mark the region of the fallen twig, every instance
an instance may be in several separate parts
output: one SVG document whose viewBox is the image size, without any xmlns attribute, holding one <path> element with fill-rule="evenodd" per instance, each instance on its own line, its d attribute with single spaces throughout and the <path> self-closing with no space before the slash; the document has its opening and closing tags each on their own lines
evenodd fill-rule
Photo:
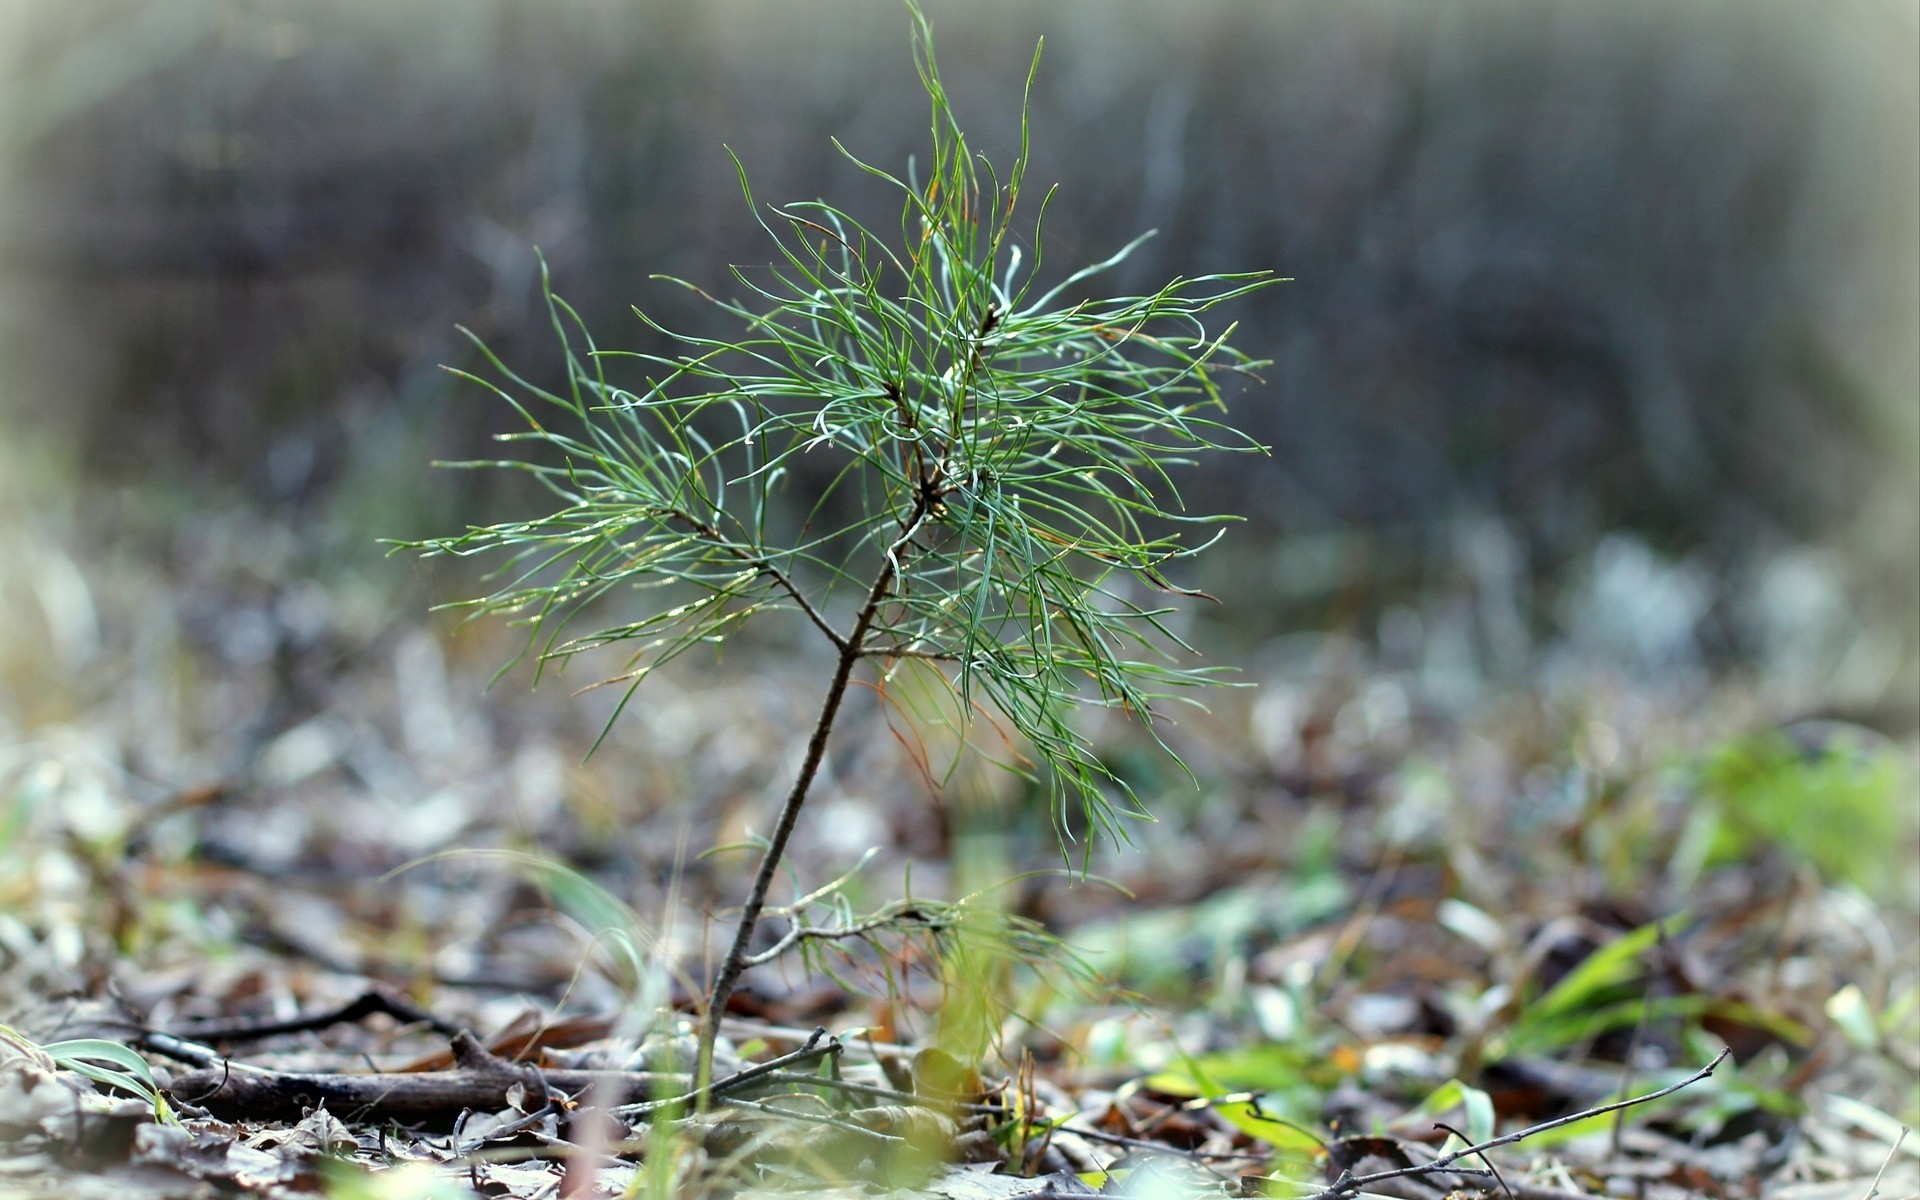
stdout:
<svg viewBox="0 0 1920 1200">
<path fill-rule="evenodd" d="M 219 1113 L 257 1118 L 297 1116 L 324 1103 L 330 1112 L 409 1121 L 451 1117 L 464 1109 L 497 1110 L 507 1106 L 509 1093 L 517 1084 L 539 1099 L 549 1087 L 574 1095 L 591 1086 L 612 1086 L 621 1101 L 642 1100 L 668 1088 L 685 1086 L 688 1076 L 576 1070 L 538 1070 L 493 1056 L 464 1030 L 453 1039 L 457 1069 L 437 1072 L 348 1074 L 280 1072 L 224 1063 L 179 1075 L 168 1089 L 173 1096 Z"/>
<path fill-rule="evenodd" d="M 1512 1188 L 1491 1161 L 1483 1152 L 1476 1155 L 1487 1171 L 1499 1184 L 1509 1200 L 1517 1200 Z M 1436 1127 L 1444 1130 L 1464 1143 L 1468 1143 L 1469 1139 L 1457 1129 L 1443 1123 L 1436 1123 Z"/>
<path fill-rule="evenodd" d="M 173 1036 L 203 1043 L 259 1040 L 285 1034 L 316 1031 L 356 1022 L 372 1015 L 387 1015 L 407 1024 L 422 1024 L 450 1038 L 460 1032 L 458 1027 L 380 988 L 370 988 L 354 1000 L 330 1009 L 278 1021 L 238 1021 L 197 1023 L 170 1032 Z"/>
<path fill-rule="evenodd" d="M 591 1087 L 612 1100 L 615 1114 L 640 1117 L 674 1106 L 692 1106 L 705 1097 L 722 1097 L 757 1082 L 832 1082 L 795 1076 L 782 1068 L 818 1061 L 842 1048 L 822 1027 L 798 1051 L 740 1070 L 701 1089 L 688 1090 L 693 1078 L 686 1073 L 538 1069 L 495 1056 L 464 1030 L 450 1039 L 455 1069 L 445 1071 L 350 1073 L 283 1072 L 238 1065 L 164 1033 L 147 1039 L 154 1049 L 202 1066 L 176 1078 L 168 1090 L 176 1098 L 222 1114 L 260 1118 L 296 1116 L 323 1104 L 332 1112 L 409 1121 L 451 1117 L 464 1109 L 497 1110 L 507 1105 L 509 1092 L 518 1084 L 539 1101 L 550 1088 L 577 1096 Z M 678 1093 L 661 1100 L 662 1092 Z"/>
<path fill-rule="evenodd" d="M 131 1039 L 132 1043 L 142 1049 L 201 1068 L 218 1067 L 226 1058 L 213 1048 L 161 1031 L 143 1029 L 135 1033 Z"/>
<path fill-rule="evenodd" d="M 1448 1170 L 1452 1163 L 1466 1157 L 1483 1154 L 1487 1150 L 1519 1142 L 1552 1129 L 1665 1097 L 1708 1077 L 1729 1055 L 1731 1049 L 1723 1048 L 1710 1063 L 1686 1078 L 1652 1093 L 1594 1107 L 1547 1121 L 1477 1144 L 1467 1146 L 1423 1164 L 1357 1176 L 1347 1172 L 1330 1187 L 1314 1193 L 1304 1200 L 1336 1200 L 1353 1195 L 1366 1186 L 1389 1179 L 1432 1174 Z"/>
</svg>

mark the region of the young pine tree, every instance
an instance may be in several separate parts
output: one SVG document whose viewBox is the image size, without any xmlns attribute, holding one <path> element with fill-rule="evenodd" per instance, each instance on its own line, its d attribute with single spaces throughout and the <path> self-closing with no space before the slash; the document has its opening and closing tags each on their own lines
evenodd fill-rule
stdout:
<svg viewBox="0 0 1920 1200">
<path fill-rule="evenodd" d="M 732 339 L 679 336 L 638 315 L 679 347 L 669 356 L 598 349 L 573 309 L 547 291 L 554 327 L 566 351 L 567 381 L 556 393 L 522 379 L 480 346 L 499 383 L 472 377 L 515 408 L 527 427 L 502 439 L 527 445 L 527 457 L 472 464 L 530 472 L 557 500 L 552 513 L 414 545 L 429 554 L 505 554 L 496 590 L 465 605 L 529 624 L 529 648 L 544 665 L 616 644 L 629 657 L 614 682 L 630 696 L 654 670 L 694 648 L 714 646 L 761 613 L 793 613 L 834 651 L 804 756 L 776 815 L 707 1000 L 698 1073 L 707 1076 L 716 1024 L 739 977 L 782 856 L 812 790 L 849 686 L 912 661 L 943 673 L 960 712 L 991 712 L 1029 745 L 1064 840 L 1076 807 L 1090 833 L 1116 834 L 1139 803 L 1096 755 L 1074 710 L 1116 707 L 1153 728 L 1157 704 L 1213 676 L 1172 656 L 1190 653 L 1164 621 L 1183 592 L 1168 580 L 1169 565 L 1212 544 L 1188 535 L 1225 519 L 1184 512 L 1171 471 L 1204 451 L 1260 449 L 1221 420 L 1220 376 L 1256 366 L 1201 324 L 1208 310 L 1274 281 L 1264 272 L 1174 279 L 1150 294 L 1101 299 L 1091 285 L 1139 245 L 1043 285 L 1040 218 L 1052 194 L 1028 197 L 1028 126 L 1004 175 L 970 151 L 941 82 L 928 21 L 909 3 L 919 75 L 931 103 L 931 150 L 924 169 L 899 177 L 839 150 L 900 199 L 900 229 L 892 241 L 824 201 L 760 208 L 740 171 L 749 207 L 779 255 L 766 273 L 733 272 L 741 299 L 719 299 L 678 280 L 740 323 Z M 798 535 L 779 537 L 783 483 L 803 459 L 821 485 Z M 636 611 L 589 634 L 568 634 L 576 616 L 604 620 L 612 596 L 634 597 Z M 607 373 L 620 359 L 639 363 L 645 383 L 621 387 Z"/>
</svg>

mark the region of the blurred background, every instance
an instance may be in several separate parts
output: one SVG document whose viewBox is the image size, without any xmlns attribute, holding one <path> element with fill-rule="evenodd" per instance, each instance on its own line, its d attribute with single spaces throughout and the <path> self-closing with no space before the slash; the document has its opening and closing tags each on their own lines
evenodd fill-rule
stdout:
<svg viewBox="0 0 1920 1200">
<path fill-rule="evenodd" d="M 1201 582 L 1227 602 L 1196 617 L 1202 647 L 1274 679 L 1338 643 L 1406 674 L 1437 707 L 1467 705 L 1577 672 L 1685 694 L 1731 678 L 1758 696 L 1755 721 L 1838 715 L 1904 738 L 1920 716 L 1920 137 L 1916 10 L 1910 0 L 1625 2 L 1272 3 L 1267 0 L 929 0 L 944 71 L 978 147 L 1003 161 L 1015 143 L 1020 89 L 1036 38 L 1047 42 L 1031 105 L 1036 179 L 1061 186 L 1049 216 L 1048 268 L 1062 274 L 1156 228 L 1115 284 L 1146 289 L 1172 274 L 1269 268 L 1293 280 L 1240 304 L 1238 344 L 1273 364 L 1233 411 L 1274 453 L 1214 465 L 1192 481 L 1194 506 L 1246 515 Z M 650 346 L 629 305 L 696 332 L 713 319 L 653 272 L 727 288 L 727 264 L 767 261 L 723 146 L 740 154 L 763 201 L 829 196 L 886 224 L 893 201 L 834 153 L 828 139 L 897 169 L 925 138 L 905 15 L 892 0 L 383 0 L 87 0 L 0 8 L 0 595 L 0 717 L 18 738 L 71 724 L 125 726 L 135 773 L 176 788 L 198 779 L 310 780 L 349 752 L 327 690 L 350 668 L 382 672 L 408 770 L 473 738 L 443 704 L 499 662 L 511 636 L 428 624 L 425 608 L 472 585 L 456 572 L 385 558 L 376 538 L 422 536 L 519 509 L 497 480 L 427 467 L 480 450 L 509 414 L 439 368 L 474 363 L 462 323 L 533 380 L 557 379 L 558 357 L 538 297 L 536 246 L 603 346 Z M 1274 702 L 1244 735 L 1299 745 L 1309 720 Z M 548 719 L 512 685 L 488 733 Z M 561 768 L 515 761 L 522 794 Z"/>
</svg>

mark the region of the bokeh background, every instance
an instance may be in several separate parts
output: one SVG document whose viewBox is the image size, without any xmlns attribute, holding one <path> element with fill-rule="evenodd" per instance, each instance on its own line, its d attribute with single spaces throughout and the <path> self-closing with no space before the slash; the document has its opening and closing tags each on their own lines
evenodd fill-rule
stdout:
<svg viewBox="0 0 1920 1200">
<path fill-rule="evenodd" d="M 1213 466 L 1192 480 L 1194 504 L 1247 516 L 1201 582 L 1227 602 L 1196 617 L 1202 646 L 1260 676 L 1285 676 L 1300 634 L 1333 635 L 1414 673 L 1435 704 L 1467 704 L 1577 670 L 1685 692 L 1734 678 L 1761 696 L 1756 721 L 1836 714 L 1904 738 L 1920 716 L 1920 128 L 1915 7 L 1908 0 L 1624 2 L 1271 3 L 1266 0 L 931 0 L 944 71 L 981 149 L 1005 158 L 1034 41 L 1047 41 L 1031 104 L 1036 178 L 1061 185 L 1049 218 L 1048 264 L 1061 272 L 1158 228 L 1115 281 L 1132 290 L 1180 273 L 1269 268 L 1294 280 L 1240 305 L 1241 346 L 1274 363 L 1234 412 L 1274 453 Z M 723 146 L 741 155 L 763 200 L 824 196 L 883 215 L 893 202 L 831 150 L 831 136 L 875 163 L 899 165 L 922 144 L 926 115 L 908 53 L 908 20 L 892 0 L 384 0 L 92 0 L 0 10 L 0 512 L 5 518 L 0 706 L 17 735 L 124 711 L 147 739 L 152 778 L 302 770 L 332 761 L 306 732 L 344 665 L 378 660 L 416 724 L 445 690 L 444 627 L 423 614 L 465 586 L 457 574 L 384 558 L 376 537 L 423 536 L 515 508 L 496 480 L 427 467 L 480 449 L 509 415 L 439 369 L 473 362 L 462 323 L 532 378 L 555 378 L 559 363 L 538 297 L 536 246 L 605 346 L 650 344 L 628 304 L 693 331 L 713 320 L 654 272 L 725 287 L 727 264 L 767 260 Z M 465 735 L 407 726 L 411 760 Z M 479 640 L 464 653 L 490 665 L 506 642 Z M 222 744 L 226 768 L 193 756 Z"/>
</svg>

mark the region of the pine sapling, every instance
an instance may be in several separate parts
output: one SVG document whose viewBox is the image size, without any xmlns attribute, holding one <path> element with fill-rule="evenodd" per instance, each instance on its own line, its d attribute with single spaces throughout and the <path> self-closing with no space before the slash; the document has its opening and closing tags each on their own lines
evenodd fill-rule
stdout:
<svg viewBox="0 0 1920 1200">
<path fill-rule="evenodd" d="M 1203 313 L 1274 281 L 1264 272 L 1174 279 L 1150 294 L 1098 299 L 1089 286 L 1140 244 L 1041 286 L 1040 198 L 1030 227 L 1014 225 L 1027 200 L 1028 128 L 1023 105 L 1019 151 L 1004 176 L 970 150 L 941 85 L 929 23 L 910 1 L 915 61 L 932 109 L 927 170 L 898 177 L 834 147 L 901 199 L 899 241 L 891 242 L 824 201 L 760 208 L 740 168 L 748 206 L 779 252 L 767 271 L 733 271 L 742 298 L 721 300 L 676 279 L 742 325 L 733 339 L 678 335 L 637 314 L 678 349 L 670 355 L 599 350 L 574 309 L 547 290 L 547 303 L 568 364 L 565 387 L 552 392 L 521 378 L 480 345 L 497 382 L 469 375 L 515 408 L 526 427 L 502 440 L 530 443 L 539 456 L 466 464 L 526 471 L 559 501 L 553 513 L 411 545 L 427 554 L 505 554 L 496 589 L 464 606 L 528 624 L 528 651 L 543 665 L 616 644 L 626 652 L 620 707 L 652 672 L 696 647 L 716 645 L 761 612 L 793 612 L 833 649 L 833 661 L 801 763 L 778 811 L 707 997 L 696 1073 L 707 1079 L 717 1026 L 743 969 L 782 857 L 819 773 L 848 689 L 864 673 L 884 679 L 907 663 L 940 672 L 960 713 L 989 712 L 1025 743 L 1062 837 L 1124 834 L 1140 802 L 1096 754 L 1078 708 L 1120 708 L 1158 738 L 1155 705 L 1214 678 L 1166 622 L 1183 590 L 1169 580 L 1170 566 L 1216 541 L 1190 535 L 1228 519 L 1187 514 L 1169 472 L 1204 451 L 1259 451 L 1257 443 L 1221 422 L 1221 376 L 1259 366 L 1204 329 Z M 576 636 L 571 622 L 631 588 L 653 600 L 629 619 Z M 812 481 L 812 516 L 786 537 L 779 494 L 802 459 Z M 608 376 L 635 362 L 645 383 L 629 388 Z"/>
</svg>

